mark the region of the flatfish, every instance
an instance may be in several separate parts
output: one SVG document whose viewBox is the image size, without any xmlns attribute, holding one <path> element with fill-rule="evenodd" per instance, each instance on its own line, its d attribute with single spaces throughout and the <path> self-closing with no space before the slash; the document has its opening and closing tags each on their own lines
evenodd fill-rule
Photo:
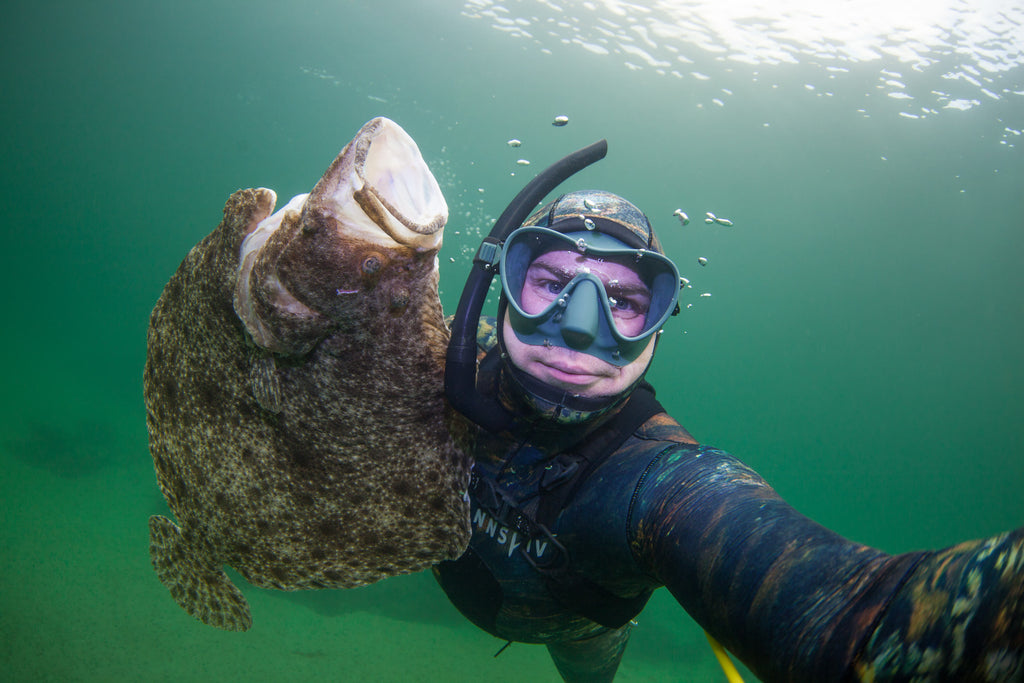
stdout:
<svg viewBox="0 0 1024 683">
<path fill-rule="evenodd" d="M 247 630 L 252 624 L 247 601 L 222 568 L 228 564 L 254 586 L 287 590 L 355 587 L 460 556 L 470 534 L 467 490 L 471 462 L 452 438 L 462 428 L 443 399 L 444 354 L 449 336 L 438 296 L 438 254 L 449 209 L 414 140 L 395 122 L 378 117 L 364 125 L 308 194 L 295 197 L 275 214 L 276 193 L 265 188 L 238 190 L 227 200 L 222 223 L 190 251 L 162 292 L 150 318 L 144 388 L 150 446 L 159 485 L 178 523 L 159 515 L 149 519 L 151 558 L 159 578 L 182 608 L 203 622 L 227 630 Z"/>
</svg>

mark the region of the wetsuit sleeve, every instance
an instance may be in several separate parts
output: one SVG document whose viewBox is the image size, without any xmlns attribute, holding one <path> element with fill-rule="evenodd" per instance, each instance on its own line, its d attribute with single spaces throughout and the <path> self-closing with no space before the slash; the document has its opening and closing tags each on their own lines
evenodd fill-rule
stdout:
<svg viewBox="0 0 1024 683">
<path fill-rule="evenodd" d="M 942 551 L 931 553 L 919 563 L 899 591 L 892 596 L 885 612 L 851 666 L 852 681 L 900 681 L 933 680 L 1001 682 L 1024 681 L 1024 528 L 992 538 L 964 543 Z"/>
<path fill-rule="evenodd" d="M 994 660 L 1003 669 L 1024 673 L 1024 531 L 935 553 L 919 552 L 895 556 L 847 540 L 796 512 L 758 475 L 727 453 L 704 447 L 665 449 L 649 466 L 636 489 L 630 512 L 631 546 L 640 565 L 669 590 L 696 621 L 766 681 L 927 680 L 1021 680 L 1012 678 L 982 678 L 980 672 Z"/>
</svg>

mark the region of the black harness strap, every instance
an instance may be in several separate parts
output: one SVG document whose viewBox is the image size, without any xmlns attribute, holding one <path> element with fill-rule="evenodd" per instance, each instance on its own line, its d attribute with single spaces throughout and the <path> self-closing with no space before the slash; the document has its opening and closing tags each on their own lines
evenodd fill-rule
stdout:
<svg viewBox="0 0 1024 683">
<path fill-rule="evenodd" d="M 564 453 L 558 458 L 565 458 L 559 467 L 575 471 L 571 476 L 554 478 L 553 485 L 541 497 L 534 520 L 546 530 L 574 497 L 589 475 L 619 449 L 629 436 L 654 415 L 665 411 L 655 397 L 653 388 L 645 382 L 634 391 L 626 405 L 608 423 L 587 439 L 567 457 Z M 606 627 L 619 628 L 635 617 L 645 606 L 653 591 L 646 590 L 635 596 L 623 598 L 612 593 L 573 568 L 569 562 L 564 561 L 548 569 L 537 567 L 545 577 L 549 592 L 566 607 Z"/>
<path fill-rule="evenodd" d="M 569 504 L 589 475 L 615 452 L 647 419 L 665 410 L 655 398 L 653 387 L 644 382 L 635 390 L 626 404 L 617 414 L 572 450 L 555 456 L 539 481 L 539 495 L 525 505 L 518 503 L 505 491 L 490 480 L 472 476 L 470 490 L 481 507 L 488 511 L 497 522 L 534 538 L 545 537 L 556 550 L 545 563 L 540 563 L 524 551 L 524 557 L 545 579 L 549 592 L 565 607 L 606 627 L 615 628 L 623 626 L 641 611 L 651 594 L 650 589 L 627 599 L 613 594 L 572 567 L 568 551 L 551 533 L 550 528 L 560 514 Z"/>
<path fill-rule="evenodd" d="M 656 399 L 653 387 L 646 381 L 638 386 L 622 409 L 605 424 L 569 453 L 558 455 L 552 465 L 552 476 L 541 481 L 542 495 L 535 518 L 538 523 L 549 526 L 572 499 L 588 476 L 609 457 L 641 426 L 654 415 L 666 411 Z M 566 476 L 566 470 L 570 471 L 570 476 Z"/>
</svg>

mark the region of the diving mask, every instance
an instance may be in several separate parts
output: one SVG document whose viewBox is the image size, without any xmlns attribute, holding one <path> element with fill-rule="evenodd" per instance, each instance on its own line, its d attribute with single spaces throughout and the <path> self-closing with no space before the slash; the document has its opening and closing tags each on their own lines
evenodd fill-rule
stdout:
<svg viewBox="0 0 1024 683">
<path fill-rule="evenodd" d="M 637 359 L 670 316 L 677 312 L 680 280 L 677 268 L 669 258 L 651 250 L 635 248 L 597 229 L 603 221 L 583 218 L 564 233 L 544 227 L 528 226 L 513 231 L 505 241 L 499 267 L 511 327 L 517 338 L 524 344 L 554 346 L 577 350 L 620 367 Z"/>
</svg>

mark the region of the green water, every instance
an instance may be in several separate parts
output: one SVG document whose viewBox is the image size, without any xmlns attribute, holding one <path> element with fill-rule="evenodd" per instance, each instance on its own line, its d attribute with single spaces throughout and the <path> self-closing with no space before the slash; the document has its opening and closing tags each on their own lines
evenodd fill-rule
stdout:
<svg viewBox="0 0 1024 683">
<path fill-rule="evenodd" d="M 693 288 L 663 337 L 651 376 L 663 403 L 700 439 L 740 455 L 804 513 L 855 540 L 893 551 L 942 546 L 1024 524 L 1024 362 L 1024 124 L 1023 15 L 1010 1 L 980 9 L 956 1 L 944 12 L 849 19 L 820 12 L 749 9 L 723 20 L 710 15 L 725 4 L 660 3 L 655 11 L 615 3 L 380 0 L 376 2 L 19 2 L 7 6 L 0 34 L 3 222 L 0 275 L 5 298 L 0 350 L 5 362 L 1 431 L 0 654 L 6 680 L 208 680 L 555 681 L 545 650 L 518 644 L 493 660 L 500 643 L 465 622 L 423 573 L 348 592 L 287 594 L 244 587 L 256 624 L 248 634 L 223 633 L 194 621 L 174 604 L 148 564 L 147 517 L 164 510 L 147 451 L 141 388 L 148 311 L 184 253 L 218 223 L 223 202 L 237 187 L 272 186 L 282 202 L 308 189 L 363 122 L 376 115 L 391 116 L 415 137 L 447 196 L 452 213 L 441 258 L 443 300 L 452 311 L 475 243 L 519 187 L 548 163 L 603 136 L 610 142 L 609 157 L 566 184 L 616 191 L 646 209 Z M 722 681 L 700 631 L 663 591 L 642 615 L 618 677 L 622 681 Z M 852 26 L 879 31 L 858 41 L 831 32 Z M 731 229 L 704 224 L 705 210 L 733 220 Z M 693 219 L 685 228 L 671 214 L 678 207 Z M 560 113 L 571 117 L 564 129 L 550 125 Z"/>
</svg>

